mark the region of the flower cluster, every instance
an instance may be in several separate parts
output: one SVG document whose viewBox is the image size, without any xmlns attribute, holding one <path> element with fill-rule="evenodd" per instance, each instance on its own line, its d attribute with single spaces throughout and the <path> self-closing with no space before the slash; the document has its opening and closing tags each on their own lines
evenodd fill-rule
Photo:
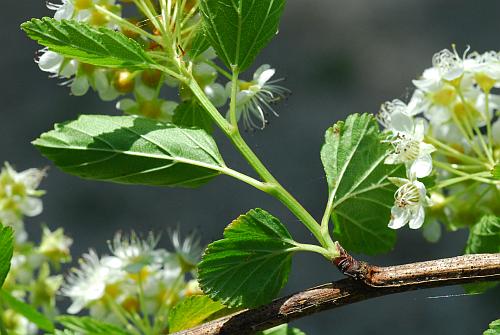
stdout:
<svg viewBox="0 0 500 335">
<path fill-rule="evenodd" d="M 11 165 L 6 162 L 0 173 L 0 222 L 15 229 L 16 235 L 16 239 L 20 242 L 26 241 L 26 234 L 23 223 L 23 216 L 31 217 L 39 215 L 43 209 L 43 205 L 40 198 L 45 192 L 37 189 L 41 181 L 45 174 L 45 170 L 35 169 L 30 169 L 20 172 L 15 171 Z"/>
<path fill-rule="evenodd" d="M 491 171 L 500 160 L 500 121 L 497 116 L 500 96 L 494 89 L 500 88 L 500 53 L 490 51 L 482 54 L 474 52 L 460 56 L 453 46 L 453 50 L 443 50 L 435 54 L 432 59 L 432 67 L 425 70 L 420 78 L 412 82 L 416 88 L 408 104 L 398 100 L 384 103 L 377 118 L 386 130 L 393 149 L 386 159 L 386 164 L 402 164 L 406 166 L 408 179 L 392 178 L 398 187 L 389 228 L 399 228 L 409 223 L 410 228 L 420 228 L 424 222 L 425 214 L 424 207 L 431 207 L 430 213 L 436 220 L 427 220 L 434 228 L 437 220 L 446 224 L 449 228 L 454 229 L 459 215 L 462 202 L 476 203 L 479 212 L 500 213 L 499 201 L 494 201 L 500 188 L 499 181 L 492 178 Z M 436 180 L 429 199 L 425 185 L 417 179 L 428 177 L 432 172 Z M 470 224 L 477 222 L 469 218 Z"/>
<path fill-rule="evenodd" d="M 200 256 L 200 247 L 197 240 L 191 237 L 182 242 L 177 232 L 173 236 L 173 244 L 179 250 L 173 253 L 157 247 L 158 238 L 151 234 L 142 239 L 133 232 L 128 237 L 118 233 L 109 244 L 111 255 L 98 256 L 96 252 L 92 251 L 84 255 L 80 261 L 80 267 L 73 270 L 66 280 L 61 290 L 61 294 L 70 298 L 72 302 L 67 313 L 76 314 L 86 309 L 92 317 L 107 322 L 141 329 L 146 326 L 157 329 L 158 333 L 166 329 L 166 316 L 169 309 L 185 296 L 194 294 L 199 292 L 194 281 L 186 282 L 186 274 L 193 270 L 193 266 L 185 266 L 192 262 L 197 262 Z"/>
<path fill-rule="evenodd" d="M 95 27 L 105 27 L 117 30 L 138 42 L 159 62 L 171 66 L 165 57 L 175 49 L 173 58 L 188 62 L 192 75 L 214 106 L 219 108 L 225 106 L 231 93 L 231 81 L 225 85 L 218 82 L 220 74 L 231 80 L 231 76 L 214 62 L 216 56 L 212 47 L 199 54 L 191 54 L 189 51 L 193 44 L 201 21 L 198 6 L 198 1 L 170 2 L 169 24 L 164 24 L 162 15 L 156 15 L 148 10 L 142 13 L 143 17 L 122 17 L 122 7 L 127 3 L 117 4 L 115 0 L 61 0 L 63 3 L 48 3 L 48 8 L 55 11 L 54 18 L 58 20 L 69 19 L 86 23 Z M 181 103 L 195 98 L 183 82 L 157 70 L 109 69 L 82 63 L 43 48 L 37 60 L 40 69 L 51 74 L 51 77 L 61 78 L 64 84 L 69 86 L 73 95 L 78 96 L 84 95 L 91 89 L 97 92 L 100 98 L 105 101 L 117 100 L 116 108 L 127 114 L 138 115 L 167 122 L 173 121 L 177 106 Z M 266 114 L 278 115 L 271 105 L 280 101 L 288 94 L 288 90 L 276 84 L 279 80 L 271 80 L 276 71 L 268 65 L 262 65 L 255 73 L 251 81 L 239 80 L 237 92 L 237 119 L 242 121 L 246 129 L 263 129 L 267 123 Z M 166 30 L 171 29 L 176 30 L 178 24 L 182 25 L 178 40 L 168 43 L 170 34 Z M 164 86 L 175 92 L 179 100 L 167 99 L 162 94 Z M 162 8 L 162 13 L 168 10 Z"/>
<path fill-rule="evenodd" d="M 0 223 L 13 227 L 15 233 L 14 250 L 10 271 L 2 288 L 6 292 L 15 298 L 43 311 L 47 316 L 52 317 L 57 315 L 56 296 L 63 280 L 62 276 L 54 273 L 60 270 L 62 264 L 69 262 L 71 258 L 69 249 L 73 240 L 65 235 L 62 228 L 52 231 L 48 227 L 43 227 L 41 242 L 37 245 L 29 241 L 23 222 L 24 216 L 34 216 L 42 213 L 42 203 L 40 197 L 44 192 L 37 189 L 45 173 L 42 169 L 29 169 L 18 173 L 6 162 L 0 174 Z M 28 335 L 38 333 L 37 326 L 6 304 L 1 309 L 0 318 L 2 323 L 9 334 Z"/>
</svg>

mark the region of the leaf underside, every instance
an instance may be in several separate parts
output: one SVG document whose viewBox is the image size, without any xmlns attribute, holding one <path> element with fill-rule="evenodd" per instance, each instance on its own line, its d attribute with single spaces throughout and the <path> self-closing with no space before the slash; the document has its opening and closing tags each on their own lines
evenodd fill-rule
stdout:
<svg viewBox="0 0 500 335">
<path fill-rule="evenodd" d="M 206 36 L 216 51 L 218 55 L 228 68 L 235 64 L 242 71 L 248 68 L 253 62 L 256 56 L 268 43 L 277 33 L 280 19 L 285 5 L 285 0 L 206 0 L 200 2 L 200 8 L 204 22 L 203 23 Z"/>
<path fill-rule="evenodd" d="M 402 172 L 401 166 L 383 164 L 389 148 L 388 144 L 381 142 L 382 138 L 379 128 L 373 116 L 369 114 L 355 114 L 348 117 L 345 122 L 339 122 L 327 130 L 325 137 L 325 143 L 321 151 L 321 157 L 327 177 L 330 195 L 334 196 L 332 218 L 334 222 L 334 235 L 347 250 L 354 252 L 373 255 L 390 251 L 394 246 L 396 239 L 396 233 L 387 226 L 396 188 L 387 178 Z"/>
<path fill-rule="evenodd" d="M 207 248 L 198 267 L 199 283 L 204 292 L 213 299 L 220 301 L 225 305 L 231 307 L 241 306 L 246 307 L 254 307 L 267 303 L 277 296 L 281 289 L 286 283 L 291 266 L 291 260 L 293 244 L 292 238 L 284 226 L 272 215 L 261 209 L 254 209 L 233 221 L 225 230 L 223 239 L 211 243 Z"/>
<path fill-rule="evenodd" d="M 63 20 L 61 21 L 46 17 L 41 19 L 33 19 L 22 24 L 21 28 L 29 37 L 50 50 L 58 53 L 66 57 L 72 58 L 85 63 L 99 66 L 117 68 L 135 68 L 142 69 L 150 68 L 155 62 L 149 57 L 140 44 L 117 31 L 102 27 L 97 28 L 84 23 L 71 20 Z"/>
<path fill-rule="evenodd" d="M 54 130 L 41 135 L 33 144 L 48 158 L 64 171 L 82 178 L 120 183 L 159 186 L 170 186 L 193 187 L 200 186 L 219 174 L 219 169 L 225 166 L 213 138 L 201 129 L 185 128 L 138 117 L 128 116 L 83 115 L 76 120 L 57 125 Z"/>
<path fill-rule="evenodd" d="M 189 100 L 191 101 L 186 101 L 180 104 L 174 111 L 172 122 L 177 125 L 185 127 L 194 127 L 198 128 L 203 129 L 209 134 L 213 132 L 213 123 L 211 117 L 206 113 L 204 111 L 197 101 L 193 100 Z"/>
</svg>

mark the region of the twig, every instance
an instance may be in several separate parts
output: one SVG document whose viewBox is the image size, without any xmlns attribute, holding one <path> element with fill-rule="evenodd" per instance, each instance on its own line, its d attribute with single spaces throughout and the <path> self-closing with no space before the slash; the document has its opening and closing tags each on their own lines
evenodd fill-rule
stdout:
<svg viewBox="0 0 500 335">
<path fill-rule="evenodd" d="M 322 311 L 385 295 L 421 289 L 484 281 L 500 280 L 500 254 L 484 254 L 468 255 L 438 260 L 385 267 L 379 267 L 355 260 L 342 249 L 343 253 L 339 258 L 334 261 L 349 278 L 312 288 L 274 301 L 258 308 L 246 310 L 206 323 L 191 329 L 175 333 L 175 335 L 194 335 L 251 334 L 257 331 L 264 330 L 296 319 Z"/>
</svg>

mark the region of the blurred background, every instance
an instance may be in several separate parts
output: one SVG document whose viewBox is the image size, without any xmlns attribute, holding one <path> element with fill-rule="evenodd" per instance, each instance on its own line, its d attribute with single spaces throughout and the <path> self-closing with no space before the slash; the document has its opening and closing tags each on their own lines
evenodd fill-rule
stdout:
<svg viewBox="0 0 500 335">
<path fill-rule="evenodd" d="M 276 67 L 278 76 L 287 78 L 284 85 L 293 91 L 293 95 L 277 109 L 281 117 L 270 119 L 270 125 L 263 131 L 245 134 L 247 139 L 278 178 L 317 218 L 321 217 L 326 202 L 327 188 L 319 154 L 325 129 L 338 120 L 353 112 L 376 112 L 382 102 L 395 98 L 406 98 L 410 92 L 411 81 L 430 65 L 432 54 L 455 43 L 463 51 L 469 43 L 475 51 L 500 50 L 499 2 L 494 0 L 472 1 L 427 0 L 369 1 L 312 0 L 302 1 L 290 0 L 287 5 L 279 34 L 258 59 L 259 64 L 268 63 Z M 312 241 L 310 234 L 279 202 L 227 177 L 220 177 L 200 189 L 190 190 L 129 186 L 84 181 L 51 168 L 41 187 L 49 192 L 43 199 L 45 208 L 41 216 L 28 220 L 26 225 L 33 239 L 40 237 L 40 223 L 45 223 L 51 228 L 62 226 L 75 241 L 72 250 L 75 260 L 90 247 L 106 253 L 106 242 L 117 230 L 145 232 L 163 232 L 162 246 L 169 247 L 167 228 L 179 226 L 185 234 L 194 229 L 200 232 L 204 243 L 220 238 L 224 227 L 234 218 L 252 208 L 260 207 L 269 211 L 286 223 L 294 237 L 301 241 Z M 8 160 L 19 170 L 50 165 L 29 142 L 53 127 L 54 123 L 76 118 L 78 114 L 102 113 L 117 114 L 112 103 L 102 103 L 93 92 L 79 98 L 69 96 L 69 88 L 57 86 L 58 81 L 49 79 L 32 61 L 38 45 L 26 38 L 19 28 L 20 23 L 30 18 L 51 15 L 43 0 L 5 1 L 0 16 L 1 74 L 0 161 Z M 490 322 L 500 316 L 500 288 L 483 295 L 463 296 L 459 286 L 396 295 L 372 300 L 311 316 L 293 323 L 310 335 L 340 334 L 480 334 Z M 445 233 L 440 242 L 433 244 L 426 243 L 419 231 L 400 229 L 397 247 L 389 254 L 368 259 L 382 265 L 426 260 L 462 254 L 467 232 Z M 295 258 L 290 279 L 283 295 L 340 278 L 339 272 L 317 254 L 301 254 Z M 250 171 L 219 132 L 217 139 L 225 160 L 238 169 Z"/>
</svg>

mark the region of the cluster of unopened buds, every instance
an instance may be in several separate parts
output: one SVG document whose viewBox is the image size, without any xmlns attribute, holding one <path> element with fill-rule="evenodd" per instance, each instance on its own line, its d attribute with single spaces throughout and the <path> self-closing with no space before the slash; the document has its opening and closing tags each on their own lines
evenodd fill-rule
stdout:
<svg viewBox="0 0 500 335">
<path fill-rule="evenodd" d="M 405 164 L 407 178 L 390 178 L 398 187 L 389 227 L 396 229 L 408 223 L 411 229 L 421 228 L 425 220 L 429 239 L 437 240 L 440 230 L 438 222 L 442 222 L 450 229 L 475 223 L 481 214 L 490 213 L 498 215 L 500 211 L 500 182 L 492 177 L 492 171 L 500 160 L 500 121 L 497 116 L 500 97 L 495 90 L 500 87 L 500 54 L 492 51 L 481 54 L 474 52 L 460 56 L 453 46 L 453 50 L 442 50 L 434 55 L 431 68 L 425 70 L 420 78 L 412 82 L 416 88 L 408 104 L 398 100 L 387 102 L 382 105 L 378 118 L 387 133 L 387 140 L 392 146 L 392 150 L 385 160 L 385 164 Z M 425 207 L 430 207 L 430 220 L 425 219 Z M 466 218 L 459 213 L 474 213 Z M 425 184 L 430 184 L 430 198 Z M 425 177 L 424 183 L 418 180 Z"/>
<path fill-rule="evenodd" d="M 40 70 L 50 73 L 52 77 L 63 79 L 62 83 L 69 86 L 73 95 L 78 96 L 85 95 L 91 87 L 103 101 L 117 100 L 116 107 L 124 113 L 151 118 L 166 122 L 172 121 L 179 104 L 193 99 L 191 92 L 179 81 L 157 70 L 137 70 L 104 68 L 82 63 L 46 49 L 41 49 L 37 60 Z M 167 47 L 162 45 L 162 30 L 157 26 L 161 20 L 160 15 L 150 18 L 146 17 L 122 18 L 122 5 L 114 0 L 62 0 L 62 3 L 49 3 L 47 7 L 55 11 L 54 18 L 58 20 L 73 20 L 87 23 L 95 27 L 105 27 L 119 31 L 143 45 L 146 50 L 161 60 L 162 52 Z M 204 52 L 191 58 L 187 52 L 192 44 L 201 21 L 199 15 L 197 0 L 184 1 L 184 7 L 180 10 L 173 10 L 173 16 L 182 15 L 182 43 L 186 47 L 178 46 L 179 57 L 190 63 L 193 76 L 215 107 L 224 107 L 227 103 L 231 90 L 231 76 L 214 62 L 216 55 L 211 47 Z M 238 80 L 237 92 L 237 119 L 242 121 L 246 129 L 264 129 L 268 114 L 278 115 L 272 105 L 282 100 L 290 92 L 285 88 L 276 84 L 279 80 L 271 80 L 276 71 L 268 65 L 262 65 L 255 73 L 251 81 Z M 164 86 L 175 89 L 180 101 L 176 101 L 162 97 L 162 90 Z M 217 82 L 220 75 L 229 80 L 227 86 Z M 169 19 L 174 21 L 175 17 Z"/>
</svg>

